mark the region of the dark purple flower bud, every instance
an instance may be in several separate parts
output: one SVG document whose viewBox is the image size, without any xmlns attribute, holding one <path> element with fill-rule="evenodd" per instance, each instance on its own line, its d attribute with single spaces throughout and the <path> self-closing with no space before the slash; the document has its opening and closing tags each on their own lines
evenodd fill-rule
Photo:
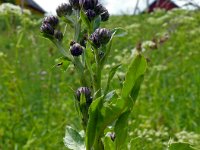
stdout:
<svg viewBox="0 0 200 150">
<path fill-rule="evenodd" d="M 53 37 L 54 33 L 54 30 L 52 26 L 48 23 L 43 23 L 41 27 L 40 28 L 41 32 L 48 35 L 52 35 Z"/>
<path fill-rule="evenodd" d="M 60 5 L 59 5 L 57 9 L 56 10 L 58 16 L 60 17 L 68 15 L 70 16 L 72 13 L 72 6 L 69 4 L 64 3 Z"/>
<path fill-rule="evenodd" d="M 62 41 L 63 37 L 63 33 L 60 31 L 56 30 L 54 34 L 55 38 L 59 41 Z"/>
<path fill-rule="evenodd" d="M 94 33 L 90 36 L 90 39 L 97 48 L 101 47 L 99 46 L 101 45 L 99 40 L 98 39 L 98 35 Z"/>
<path fill-rule="evenodd" d="M 79 0 L 79 2 L 80 6 L 84 8 L 85 10 L 92 9 L 92 10 L 97 6 L 98 2 L 98 0 Z"/>
<path fill-rule="evenodd" d="M 57 17 L 53 16 L 48 16 L 44 18 L 43 23 L 43 24 L 47 24 L 48 23 L 49 24 L 54 28 L 58 25 L 59 21 Z"/>
<path fill-rule="evenodd" d="M 97 15 L 99 15 L 107 10 L 102 4 L 98 4 L 95 8 L 95 11 Z"/>
<path fill-rule="evenodd" d="M 96 47 L 100 47 L 100 45 L 103 45 L 108 43 L 110 39 L 112 34 L 111 31 L 105 28 L 100 28 L 96 29 L 94 33 L 90 36 L 90 39 Z"/>
<path fill-rule="evenodd" d="M 83 49 L 81 45 L 77 43 L 73 44 L 70 48 L 70 51 L 72 55 L 77 57 L 81 55 L 83 53 Z"/>
<path fill-rule="evenodd" d="M 94 10 L 88 9 L 85 14 L 86 14 L 87 18 L 88 16 L 89 21 L 91 21 L 95 18 L 96 14 Z"/>
<path fill-rule="evenodd" d="M 91 92 L 89 88 L 85 87 L 81 87 L 77 89 L 76 93 L 76 97 L 79 102 L 80 102 L 81 94 L 83 94 L 85 96 L 86 100 L 87 103 L 90 104 L 91 104 L 92 100 L 91 96 Z"/>
<path fill-rule="evenodd" d="M 79 0 L 69 0 L 69 2 L 71 5 L 75 10 L 80 9 Z"/>
<path fill-rule="evenodd" d="M 109 15 L 110 16 L 108 11 L 107 10 L 105 11 L 102 13 L 101 13 L 100 17 L 101 15 L 101 20 L 103 21 L 107 21 L 109 19 Z"/>
</svg>

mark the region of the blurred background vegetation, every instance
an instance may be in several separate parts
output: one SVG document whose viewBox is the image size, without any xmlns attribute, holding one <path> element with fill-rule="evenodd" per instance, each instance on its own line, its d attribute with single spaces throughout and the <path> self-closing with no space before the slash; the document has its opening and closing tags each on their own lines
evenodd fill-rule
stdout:
<svg viewBox="0 0 200 150">
<path fill-rule="evenodd" d="M 102 26 L 109 28 L 122 27 L 127 30 L 127 34 L 114 40 L 112 51 L 111 64 L 106 66 L 105 71 L 113 65 L 122 61 L 123 65 L 117 75 L 116 75 L 111 87 L 115 89 L 119 86 L 119 78 L 124 76 L 123 69 L 127 67 L 128 63 L 128 59 L 133 52 L 136 45 L 140 45 L 149 61 L 149 68 L 136 103 L 129 122 L 129 137 L 127 141 L 129 149 L 144 150 L 166 149 L 169 142 L 177 141 L 186 142 L 200 150 L 200 58 L 200 11 L 174 10 L 167 12 L 160 10 L 150 14 L 142 14 L 135 16 L 111 16 L 110 20 Z M 11 9 L 0 6 L 0 12 L 0 108 L 0 149 L 5 150 L 17 150 L 26 149 L 31 150 L 66 149 L 63 143 L 63 139 L 65 132 L 65 126 L 70 124 L 81 131 L 81 125 L 74 107 L 73 98 L 74 89 L 78 89 L 79 83 L 72 66 L 65 71 L 64 66 L 58 67 L 59 59 L 61 56 L 53 44 L 41 36 L 40 31 L 41 18 L 32 14 L 28 10 L 21 14 L 20 8 Z M 69 40 L 72 36 L 71 29 L 67 28 L 64 42 L 67 50 L 69 47 Z"/>
</svg>

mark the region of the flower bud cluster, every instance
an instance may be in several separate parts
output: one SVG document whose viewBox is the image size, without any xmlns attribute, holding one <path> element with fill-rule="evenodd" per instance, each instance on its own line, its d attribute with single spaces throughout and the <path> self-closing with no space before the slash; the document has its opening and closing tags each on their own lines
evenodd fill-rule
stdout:
<svg viewBox="0 0 200 150">
<path fill-rule="evenodd" d="M 79 0 L 69 0 L 70 5 L 74 8 L 72 9 L 78 10 L 76 9 L 80 9 Z"/>
<path fill-rule="evenodd" d="M 83 9 L 89 20 L 90 21 L 94 19 L 95 17 L 100 16 L 101 16 L 101 21 L 107 21 L 109 18 L 109 13 L 107 9 L 101 4 L 98 3 L 98 0 L 79 0 L 79 3 L 80 5 Z"/>
<path fill-rule="evenodd" d="M 102 21 L 107 21 L 109 18 L 109 13 L 107 9 L 101 4 L 97 1 L 99 0 L 69 0 L 69 3 L 64 3 L 59 6 L 58 7 L 56 10 L 58 16 L 60 17 L 68 15 L 69 17 L 72 14 L 73 10 L 80 10 L 82 8 L 87 16 L 89 21 L 95 20 L 94 19 L 95 17 L 100 16 Z"/>
<path fill-rule="evenodd" d="M 57 9 L 56 10 L 57 15 L 60 17 L 67 15 L 69 15 L 69 17 L 72 13 L 72 6 L 69 4 L 64 3 L 60 5 L 59 5 Z"/>
<path fill-rule="evenodd" d="M 57 30 L 56 29 L 57 25 L 58 26 L 59 21 L 57 17 L 53 16 L 48 16 L 44 18 L 41 26 L 40 29 L 43 34 L 49 36 L 54 36 L 58 41 L 62 41 L 63 37 L 63 35 L 61 31 Z"/>
<path fill-rule="evenodd" d="M 104 45 L 108 43 L 110 39 L 112 34 L 111 31 L 105 28 L 100 28 L 96 29 L 94 33 L 90 36 L 90 39 L 97 48 L 98 48 L 102 45 Z"/>
</svg>

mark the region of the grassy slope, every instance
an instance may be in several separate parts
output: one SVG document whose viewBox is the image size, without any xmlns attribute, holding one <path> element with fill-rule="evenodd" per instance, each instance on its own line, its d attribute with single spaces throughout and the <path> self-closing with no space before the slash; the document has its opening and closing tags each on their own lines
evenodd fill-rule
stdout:
<svg viewBox="0 0 200 150">
<path fill-rule="evenodd" d="M 200 114 L 199 110 L 200 106 L 199 96 L 200 86 L 200 62 L 199 58 L 200 54 L 200 36 L 199 38 L 200 29 L 199 25 L 200 19 L 200 12 L 194 12 L 176 11 L 168 13 L 158 12 L 156 14 L 135 16 L 112 16 L 107 26 L 108 28 L 119 27 L 127 28 L 128 35 L 115 39 L 113 46 L 113 53 L 111 59 L 116 63 L 120 60 L 127 64 L 127 58 L 137 43 L 159 37 L 167 33 L 171 36 L 168 40 L 156 50 L 147 55 L 150 58 L 149 69 L 138 100 L 136 104 L 129 123 L 130 136 L 128 140 L 131 146 L 137 149 L 165 149 L 166 145 L 170 138 L 178 140 L 184 139 L 176 134 L 186 129 L 186 140 L 191 139 L 190 143 L 195 143 L 195 136 L 192 132 L 200 135 Z M 80 124 L 77 115 L 73 106 L 73 94 L 69 87 L 76 89 L 78 85 L 73 69 L 64 73 L 54 66 L 56 58 L 61 56 L 56 50 L 53 44 L 39 36 L 39 25 L 29 26 L 25 28 L 17 26 L 13 22 L 10 26 L 10 30 L 4 23 L 5 18 L 1 17 L 1 24 L 0 51 L 5 55 L 0 54 L 0 115 L 0 149 L 65 149 L 62 140 L 64 133 L 65 124 L 71 124 L 80 129 Z M 113 88 L 118 86 L 117 82 L 113 82 Z M 122 74 L 124 68 L 128 67 L 125 64 L 121 69 Z M 67 32 L 67 36 L 71 38 L 71 34 Z"/>
</svg>

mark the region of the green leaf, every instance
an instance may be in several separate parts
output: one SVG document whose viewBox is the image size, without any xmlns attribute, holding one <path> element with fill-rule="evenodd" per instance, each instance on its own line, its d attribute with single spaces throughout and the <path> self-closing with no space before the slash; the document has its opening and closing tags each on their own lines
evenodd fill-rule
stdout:
<svg viewBox="0 0 200 150">
<path fill-rule="evenodd" d="M 75 22 L 71 17 L 67 16 L 64 17 L 64 16 L 60 18 L 72 28 L 74 28 Z"/>
<path fill-rule="evenodd" d="M 67 148 L 74 150 L 85 150 L 84 139 L 78 132 L 71 127 L 69 125 L 68 127 L 67 125 L 64 139 L 64 143 Z"/>
<path fill-rule="evenodd" d="M 126 144 L 125 142 L 127 137 L 128 127 L 128 119 L 131 112 L 130 110 L 128 111 L 127 111 L 121 114 L 119 118 L 117 119 L 114 129 L 116 136 L 115 141 L 116 145 L 114 146 L 116 146 L 116 150 L 121 150 L 124 144 Z"/>
<path fill-rule="evenodd" d="M 84 54 L 85 56 L 85 63 L 86 67 L 89 72 L 90 76 L 90 77 L 93 81 L 93 73 L 94 75 L 92 68 L 92 64 L 94 60 L 93 61 L 94 57 L 93 54 L 90 48 L 88 48 L 89 46 L 89 44 L 87 44 Z"/>
<path fill-rule="evenodd" d="M 100 107 L 101 107 L 102 97 L 97 98 L 99 99 L 94 100 L 90 106 L 89 111 L 89 118 L 87 127 L 86 132 L 86 149 L 89 150 L 91 149 L 94 143 L 96 135 L 96 132 L 97 122 L 99 114 L 98 115 L 99 111 Z"/>
<path fill-rule="evenodd" d="M 112 31 L 112 33 L 115 33 L 115 37 L 122 37 L 126 35 L 127 33 L 127 31 L 125 29 L 121 28 L 114 28 Z"/>
<path fill-rule="evenodd" d="M 80 15 L 81 19 L 83 22 L 87 27 L 90 32 L 91 28 L 91 24 L 88 18 L 82 9 L 80 11 Z"/>
<path fill-rule="evenodd" d="M 116 92 L 114 89 L 113 91 L 111 91 L 105 95 L 105 101 L 108 102 L 112 100 L 113 98 L 117 99 L 116 95 L 117 97 Z"/>
<path fill-rule="evenodd" d="M 125 143 L 124 143 L 127 137 L 128 127 L 127 129 L 128 125 L 128 119 L 133 107 L 133 105 L 135 101 L 137 98 L 140 88 L 140 86 L 144 78 L 144 75 L 141 75 L 136 81 L 133 88 L 132 89 L 130 96 L 130 100 L 132 100 L 132 102 L 127 103 L 129 104 L 128 106 L 128 110 L 121 114 L 118 119 L 115 125 L 114 130 L 116 134 L 116 150 L 119 149 L 119 150 L 122 149 L 122 148 Z"/>
<path fill-rule="evenodd" d="M 140 54 L 137 54 L 131 63 L 126 74 L 124 84 L 123 82 L 122 93 L 122 98 L 126 100 L 127 98 L 128 100 L 129 95 L 130 95 L 135 83 L 138 78 L 139 77 L 145 73 L 147 67 L 147 63 L 145 58 Z"/>
<path fill-rule="evenodd" d="M 104 145 L 104 149 L 107 150 L 115 150 L 114 143 L 111 139 L 110 137 L 106 136 L 103 141 Z"/>
<path fill-rule="evenodd" d="M 100 27 L 101 19 L 101 17 L 99 15 L 96 19 L 95 17 L 93 28 L 94 31 L 98 28 Z"/>
<path fill-rule="evenodd" d="M 132 89 L 131 94 L 130 92 L 130 97 L 132 101 L 132 105 L 128 105 L 131 106 L 128 108 L 132 109 L 132 106 L 135 102 L 138 96 L 140 89 L 141 83 L 142 83 L 144 79 L 144 75 L 142 75 L 138 77 L 135 83 L 133 88 Z"/>
<path fill-rule="evenodd" d="M 173 143 L 169 146 L 169 150 L 195 150 L 195 148 L 192 148 L 190 144 L 189 143 L 185 143 L 177 142 L 178 143 Z"/>
<path fill-rule="evenodd" d="M 115 32 L 111 34 L 113 35 L 111 36 L 110 40 L 106 46 L 106 49 L 104 57 L 101 59 L 101 65 L 103 66 L 105 63 L 110 53 L 112 45 L 113 37 L 114 39 Z"/>
<path fill-rule="evenodd" d="M 62 57 L 63 58 L 59 58 L 55 60 L 56 62 L 56 66 L 60 68 L 61 70 L 66 71 L 68 68 L 71 62 L 69 60 Z"/>
<path fill-rule="evenodd" d="M 103 134 L 106 127 L 115 121 L 119 116 L 122 112 L 123 111 L 124 101 L 121 99 L 115 99 L 113 100 L 109 103 L 104 103 L 104 104 L 100 111 L 100 115 L 98 116 L 100 116 L 97 121 L 98 123 L 97 122 L 96 132 L 96 136 L 99 136 Z"/>
<path fill-rule="evenodd" d="M 82 116 L 82 124 L 85 130 L 88 120 L 88 108 L 86 104 L 86 100 L 85 95 L 81 93 L 80 100 L 80 109 Z"/>
<path fill-rule="evenodd" d="M 117 64 L 119 65 L 116 65 L 113 67 L 111 69 L 109 73 L 109 74 L 106 87 L 105 93 L 106 95 L 108 91 L 110 86 L 110 83 L 114 76 L 117 70 L 121 65 L 122 64 Z"/>
</svg>

